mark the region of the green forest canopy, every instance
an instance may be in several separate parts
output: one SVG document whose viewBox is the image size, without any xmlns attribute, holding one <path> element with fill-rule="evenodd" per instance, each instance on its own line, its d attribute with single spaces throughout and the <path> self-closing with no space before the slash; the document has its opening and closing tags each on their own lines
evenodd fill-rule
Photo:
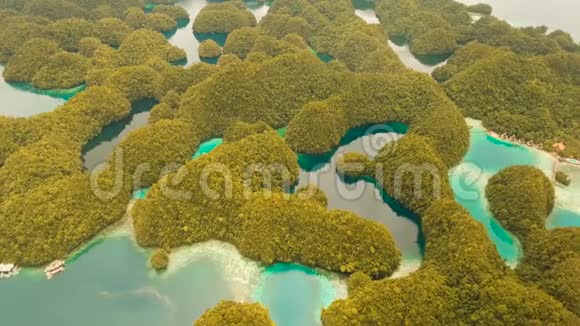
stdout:
<svg viewBox="0 0 580 326">
<path fill-rule="evenodd" d="M 0 196 L 0 260 L 34 267 L 65 256 L 89 239 L 124 216 L 134 187 L 154 185 L 146 200 L 137 202 L 134 212 L 137 237 L 143 246 L 170 247 L 213 239 L 233 242 L 244 255 L 268 264 L 277 261 L 296 262 L 348 274 L 355 272 L 352 295 L 329 306 L 321 317 L 326 324 L 477 323 L 536 323 L 573 324 L 578 322 L 576 270 L 578 266 L 577 229 L 544 230 L 537 215 L 532 230 L 523 235 L 526 256 L 515 274 L 506 268 L 480 224 L 455 202 L 446 177 L 448 169 L 460 162 L 469 145 L 468 129 L 461 113 L 445 92 L 465 111 L 475 109 L 487 125 L 499 130 L 502 121 L 507 121 L 523 135 L 531 135 L 541 140 L 564 139 L 572 152 L 578 129 L 574 105 L 577 101 L 577 44 L 563 30 L 546 34 L 546 28 L 515 28 L 491 16 L 471 24 L 467 7 L 450 0 L 377 0 L 375 6 L 382 25 L 368 25 L 354 14 L 351 1 L 277 0 L 259 25 L 241 1 L 207 6 L 198 23 L 210 32 L 232 32 L 219 65 L 195 64 L 188 68 L 170 65 L 185 58 L 185 52 L 170 45 L 161 33 L 175 28 L 184 11 L 167 6 L 145 14 L 143 1 L 17 0 L 0 2 L 0 61 L 6 63 L 5 78 L 12 81 L 46 83 L 46 88 L 86 82 L 88 88 L 55 111 L 28 118 L 0 118 L 0 174 L 5 176 Z M 409 132 L 392 151 L 385 147 L 371 164 L 382 166 L 382 185 L 388 193 L 420 215 L 427 243 L 424 263 L 419 271 L 402 279 L 384 279 L 400 265 L 400 254 L 386 228 L 348 212 L 327 210 L 323 196 L 315 191 L 313 197 L 284 194 L 286 183 L 274 172 L 274 193 L 269 198 L 262 185 L 264 169 L 250 183 L 250 196 L 245 198 L 241 181 L 244 163 L 279 163 L 288 169 L 290 183 L 296 181 L 298 170 L 295 151 L 324 152 L 340 142 L 341 132 L 325 127 L 330 121 L 341 131 L 368 124 L 395 121 L 410 124 Z M 116 152 L 97 179 L 106 197 L 97 196 L 80 164 L 80 149 L 104 127 L 129 115 L 132 103 L 144 99 L 158 100 L 149 125 L 129 134 L 121 143 L 127 163 L 119 181 L 114 166 Z M 448 65 L 435 73 L 444 90 L 426 76 L 406 69 L 385 41 L 392 36 L 406 36 L 415 54 L 456 53 Z M 200 196 L 195 170 L 211 163 L 221 163 L 234 170 L 232 201 L 208 200 Z M 162 168 L 170 163 L 178 163 L 183 171 L 193 171 L 192 178 L 176 184 L 195 195 L 191 201 L 170 201 L 163 197 L 162 184 L 176 178 L 176 173 L 161 178 Z M 413 196 L 414 177 L 404 174 L 400 186 L 395 181 L 397 168 L 406 164 L 432 166 L 417 175 L 426 195 L 420 198 Z M 188 160 L 201 141 L 226 134 L 229 140 L 215 152 L 193 161 Z M 468 107 L 470 93 L 480 104 L 501 105 L 506 113 L 495 121 L 485 106 Z M 137 182 L 131 177 L 143 162 L 152 168 Z M 227 186 L 220 173 L 209 176 L 214 190 Z M 208 23 L 211 10 L 219 11 L 224 24 L 217 26 Z M 333 56 L 334 61 L 326 65 L 306 49 Z M 287 143 L 270 130 L 289 125 Z M 495 92 L 485 93 L 479 88 L 491 79 Z M 506 90 L 526 96 L 509 98 L 497 90 Z M 54 71 L 64 73 L 57 79 L 46 78 Z M 557 127 L 551 134 L 537 125 Z M 503 64 L 511 74 L 496 74 Z M 116 196 L 106 196 L 117 184 Z M 520 183 L 507 177 L 517 190 Z M 530 105 L 530 98 L 544 105 Z M 513 197 L 502 195 L 505 204 Z"/>
</svg>

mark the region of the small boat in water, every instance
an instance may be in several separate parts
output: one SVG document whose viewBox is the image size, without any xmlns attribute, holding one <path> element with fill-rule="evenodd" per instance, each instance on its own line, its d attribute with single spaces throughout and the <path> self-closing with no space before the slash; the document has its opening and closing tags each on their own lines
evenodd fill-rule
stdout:
<svg viewBox="0 0 580 326">
<path fill-rule="evenodd" d="M 63 260 L 55 260 L 46 267 L 44 271 L 47 278 L 47 279 L 51 279 L 57 274 L 64 271 L 64 267 L 65 261 Z"/>
<path fill-rule="evenodd" d="M 12 276 L 17 275 L 20 270 L 20 268 L 14 264 L 8 263 L 10 264 L 0 264 L 0 279 L 4 278 L 8 278 Z"/>
<path fill-rule="evenodd" d="M 576 165 L 580 165 L 580 161 L 577 160 L 572 158 L 567 158 L 563 159 L 564 162 Z"/>
</svg>

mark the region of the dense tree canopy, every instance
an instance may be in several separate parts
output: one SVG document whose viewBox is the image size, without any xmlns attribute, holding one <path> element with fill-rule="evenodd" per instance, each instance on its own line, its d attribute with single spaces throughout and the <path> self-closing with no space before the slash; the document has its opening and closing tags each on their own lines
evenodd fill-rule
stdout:
<svg viewBox="0 0 580 326">
<path fill-rule="evenodd" d="M 187 90 L 183 95 L 179 114 L 186 119 L 193 121 L 204 121 L 204 131 L 216 135 L 221 135 L 226 128 L 233 122 L 238 120 L 250 123 L 261 121 L 275 128 L 285 126 L 300 109 L 302 105 L 310 101 L 328 97 L 337 86 L 335 82 L 336 78 L 330 69 L 316 57 L 304 51 L 296 54 L 285 54 L 266 61 L 262 64 L 246 62 L 239 64 L 229 64 L 202 82 Z M 235 106 L 230 105 L 235 102 Z"/>
<path fill-rule="evenodd" d="M 90 64 L 89 60 L 80 54 L 65 52 L 63 51 L 48 58 L 46 65 L 39 70 L 32 79 L 32 83 L 36 88 L 43 89 L 65 89 L 74 87 L 83 84 L 85 80 L 85 76 L 89 68 Z"/>
<path fill-rule="evenodd" d="M 468 6 L 467 9 L 470 12 L 486 15 L 490 15 L 492 13 L 493 9 L 489 4 L 482 3 L 478 3 L 478 4 Z"/>
<path fill-rule="evenodd" d="M 224 54 L 233 54 L 244 60 L 253 48 L 256 41 L 260 36 L 264 34 L 263 30 L 260 28 L 256 28 L 245 27 L 236 29 L 229 34 L 226 40 L 226 42 L 223 50 Z"/>
<path fill-rule="evenodd" d="M 170 0 L 147 1 L 164 4 L 145 14 L 142 0 L 26 0 L 0 1 L 0 61 L 8 63 L 4 72 L 8 81 L 30 82 L 46 88 L 73 86 L 86 80 L 88 88 L 54 111 L 29 118 L 0 118 L 0 260 L 33 267 L 67 255 L 102 230 L 124 217 L 134 189 L 152 186 L 145 200 L 138 200 L 131 212 L 137 241 L 141 246 L 168 249 L 214 239 L 233 243 L 243 255 L 265 264 L 288 261 L 351 275 L 349 298 L 335 302 L 323 312 L 322 321 L 328 325 L 377 324 L 578 324 L 578 228 L 546 230 L 543 224 L 553 205 L 553 186 L 540 172 L 520 167 L 493 176 L 487 189 L 491 209 L 501 223 L 522 241 L 525 255 L 514 273 L 505 266 L 482 226 L 454 201 L 447 170 L 460 162 L 469 146 L 469 133 L 460 110 L 428 75 L 407 71 L 385 41 L 391 36 L 407 37 L 413 52 L 421 54 L 447 54 L 459 48 L 448 64 L 433 74 L 466 115 L 482 118 L 486 126 L 543 141 L 566 141 L 566 154 L 580 147 L 577 109 L 579 81 L 577 43 L 563 30 L 546 34 L 547 28 L 517 28 L 490 16 L 472 24 L 468 12 L 471 8 L 450 0 L 377 0 L 375 5 L 381 24 L 368 24 L 356 16 L 350 0 L 276 0 L 260 25 L 240 0 L 207 5 L 192 25 L 196 33 L 230 33 L 218 66 L 199 63 L 188 67 L 170 65 L 185 60 L 185 52 L 170 45 L 161 33 L 175 29 L 177 20 L 187 18 L 187 13 Z M 374 160 L 349 152 L 338 161 L 338 170 L 357 177 L 371 177 L 393 198 L 416 213 L 426 240 L 424 261 L 419 271 L 399 279 L 385 279 L 399 267 L 402 257 L 386 227 L 346 211 L 328 211 L 326 194 L 313 185 L 290 193 L 299 176 L 296 151 L 317 154 L 333 151 L 350 128 L 395 121 L 410 126 L 404 138 L 383 148 Z M 149 116 L 149 125 L 126 134 L 96 180 L 81 169 L 80 149 L 106 126 L 130 115 L 131 104 L 152 99 L 159 101 Z M 223 303 L 197 321 L 201 326 L 233 323 L 272 324 L 262 306 Z M 202 140 L 223 136 L 226 142 L 209 154 L 190 160 Z M 168 262 L 165 250 L 151 256 L 154 267 L 164 268 Z M 345 163 L 362 163 L 364 169 L 352 175 Z M 323 63 L 313 53 L 332 55 L 333 63 Z M 271 129 L 288 126 L 286 141 Z M 123 166 L 115 165 L 122 154 Z"/>
<path fill-rule="evenodd" d="M 451 54 L 457 47 L 457 41 L 455 35 L 451 31 L 440 28 L 436 28 L 422 34 L 412 40 L 411 47 L 412 52 L 417 55 L 430 55 Z"/>
<path fill-rule="evenodd" d="M 571 181 L 570 177 L 565 172 L 561 171 L 557 171 L 555 175 L 555 178 L 557 182 L 565 186 L 566 186 L 570 185 Z"/>
<path fill-rule="evenodd" d="M 375 278 L 380 278 L 392 274 L 397 268 L 400 262 L 400 255 L 388 231 L 381 224 L 363 219 L 353 213 L 345 211 L 327 211 L 316 201 L 284 198 L 285 194 L 258 195 L 245 204 L 238 216 L 236 225 L 241 225 L 237 246 L 242 254 L 268 264 L 276 262 L 295 262 L 328 270 L 346 273 L 361 271 Z M 301 225 L 300 229 L 294 226 Z"/>
<path fill-rule="evenodd" d="M 61 259 L 65 257 L 73 250 L 84 243 L 101 230 L 121 218 L 125 212 L 130 193 L 125 190 L 110 200 L 103 200 L 94 194 L 88 174 L 74 174 L 51 182 L 47 182 L 23 194 L 11 196 L 0 207 L 1 222 L 0 235 L 0 260 L 13 262 L 22 265 L 34 266 L 48 263 L 55 259 Z M 100 183 L 106 190 L 113 186 L 114 178 L 104 173 Z"/>
<path fill-rule="evenodd" d="M 515 234 L 521 240 L 524 247 L 524 257 L 517 267 L 516 271 L 523 280 L 533 283 L 562 302 L 564 306 L 576 314 L 580 313 L 580 302 L 577 297 L 580 292 L 577 280 L 573 276 L 578 268 L 577 264 L 580 253 L 580 228 L 568 228 L 556 229 L 549 231 L 545 229 L 545 220 L 550 213 L 554 205 L 554 189 L 550 180 L 545 176 L 543 172 L 533 167 L 525 166 L 514 166 L 502 170 L 491 178 L 486 188 L 486 195 L 489 201 L 491 211 L 504 227 Z"/>
<path fill-rule="evenodd" d="M 223 137 L 225 142 L 231 142 L 240 140 L 250 135 L 271 131 L 274 131 L 270 126 L 263 122 L 257 122 L 253 124 L 247 123 L 240 121 L 236 121 L 229 126 L 225 131 Z"/>
<path fill-rule="evenodd" d="M 306 200 L 312 200 L 316 202 L 325 208 L 328 206 L 328 200 L 326 194 L 318 187 L 314 185 L 310 184 L 300 188 L 296 190 L 296 194 L 299 199 Z M 361 273 L 365 275 L 367 274 Z"/>
<path fill-rule="evenodd" d="M 220 56 L 222 51 L 220 46 L 214 41 L 210 39 L 209 39 L 200 43 L 198 52 L 201 59 L 202 58 L 214 58 Z"/>
<path fill-rule="evenodd" d="M 146 28 L 154 31 L 161 32 L 165 32 L 170 31 L 176 28 L 177 26 L 175 19 L 170 16 L 166 13 L 158 12 L 147 14 L 140 8 L 132 7 L 126 13 L 124 21 L 127 25 L 133 29 L 139 29 Z"/>
<path fill-rule="evenodd" d="M 118 147 L 122 151 L 123 167 L 126 175 L 134 176 L 133 184 L 135 188 L 140 188 L 150 186 L 162 177 L 164 173 L 166 174 L 173 171 L 164 171 L 172 164 L 177 164 L 181 165 L 188 161 L 194 153 L 200 142 L 194 130 L 193 126 L 185 122 L 177 120 L 160 120 L 155 123 L 129 133 L 122 141 Z M 115 162 L 117 153 L 110 158 L 111 164 Z"/>
<path fill-rule="evenodd" d="M 0 202 L 12 195 L 24 193 L 44 183 L 77 173 L 80 173 L 82 164 L 79 153 L 80 150 L 79 145 L 65 138 L 48 136 L 35 143 L 22 147 L 6 159 L 0 171 Z"/>
<path fill-rule="evenodd" d="M 88 37 L 81 39 L 79 42 L 79 54 L 80 54 L 86 57 L 93 57 L 97 49 L 103 44 L 99 38 L 93 37 Z"/>
<path fill-rule="evenodd" d="M 349 152 L 343 154 L 338 158 L 336 168 L 337 172 L 344 176 L 357 178 L 369 175 L 373 175 L 374 171 L 374 165 L 372 161 L 364 154 L 355 152 Z"/>
<path fill-rule="evenodd" d="M 424 75 L 409 72 L 401 75 L 388 75 L 384 74 L 368 75 L 356 75 L 348 79 L 348 90 L 326 100 L 325 105 L 336 111 L 341 111 L 347 124 L 342 130 L 372 124 L 397 121 L 411 124 L 410 132 L 427 137 L 429 147 L 434 146 L 438 157 L 443 160 L 448 167 L 454 166 L 461 160 L 469 145 L 469 134 L 464 120 L 457 108 L 450 102 L 432 80 Z M 335 131 L 323 128 L 310 122 L 308 117 L 301 117 L 302 111 L 289 125 L 287 136 L 289 144 L 296 150 L 300 151 L 304 148 L 322 148 L 316 153 L 321 154 L 328 150 L 328 145 L 336 146 L 342 136 L 334 136 Z M 331 136 L 320 136 L 327 131 Z M 294 147 L 299 144 L 298 140 L 302 141 L 301 147 Z M 317 134 L 315 138 L 310 133 Z M 455 122 L 450 125 L 449 121 Z"/>
<path fill-rule="evenodd" d="M 166 61 L 170 62 L 174 62 L 182 60 L 186 58 L 184 50 L 175 47 L 168 43 L 167 42 L 162 34 L 145 29 L 140 29 L 131 33 L 124 39 L 119 48 L 119 65 L 136 65 L 145 63 L 154 56 L 157 56 Z"/>
<path fill-rule="evenodd" d="M 187 20 L 189 19 L 189 15 L 185 9 L 183 7 L 170 5 L 158 5 L 153 8 L 153 13 L 160 13 L 165 14 L 169 16 L 175 20 Z"/>
<path fill-rule="evenodd" d="M 167 269 L 169 262 L 169 257 L 168 253 L 164 250 L 162 249 L 158 249 L 151 255 L 150 260 L 150 264 L 152 268 L 158 271 L 162 271 L 166 269 Z"/>
<path fill-rule="evenodd" d="M 126 23 L 121 20 L 117 18 L 105 18 L 98 21 L 95 28 L 97 37 L 104 43 L 109 44 L 107 45 L 118 47 L 126 36 L 130 33 L 131 29 Z"/>
<path fill-rule="evenodd" d="M 418 271 L 404 278 L 379 280 L 370 282 L 367 280 L 348 282 L 358 284 L 347 299 L 335 301 L 322 314 L 322 322 L 329 325 L 406 324 L 442 324 L 471 323 L 484 325 L 495 324 L 522 324 L 531 323 L 545 324 L 576 323 L 578 318 L 562 307 L 561 303 L 536 288 L 522 284 L 506 268 L 486 234 L 482 225 L 477 222 L 458 204 L 449 199 L 435 202 L 422 218 L 427 244 L 424 263 Z"/>
<path fill-rule="evenodd" d="M 213 3 L 205 6 L 195 18 L 193 25 L 194 32 L 199 33 L 229 33 L 236 29 L 244 27 L 251 27 L 256 26 L 257 22 L 255 16 L 248 10 L 242 1 L 229 1 L 221 3 Z"/>
<path fill-rule="evenodd" d="M 580 87 L 576 82 L 575 72 L 580 68 L 580 61 L 577 54 L 560 54 L 550 55 L 544 58 L 522 56 L 503 48 L 497 48 L 476 43 L 471 43 L 455 54 L 446 65 L 434 71 L 433 76 L 441 82 L 450 96 L 469 117 L 482 119 L 485 126 L 501 134 L 514 135 L 519 139 L 531 141 L 551 149 L 553 143 L 564 142 L 567 147 L 562 155 L 580 156 L 580 143 L 578 143 L 578 124 L 580 120 L 580 113 L 577 109 L 580 102 Z"/>
<path fill-rule="evenodd" d="M 349 127 L 345 117 L 340 107 L 333 107 L 329 102 L 312 102 L 305 105 L 301 111 L 296 115 L 288 125 L 287 136 L 287 141 L 293 150 L 297 152 L 309 154 L 316 154 L 328 152 L 336 146 Z"/>
<path fill-rule="evenodd" d="M 236 63 L 241 62 L 241 59 L 237 56 L 233 54 L 223 54 L 218 60 L 217 65 L 221 66 L 225 66 L 232 63 Z"/>
<path fill-rule="evenodd" d="M 244 325 L 267 326 L 273 326 L 274 324 L 270 319 L 267 309 L 258 303 L 251 304 L 247 303 L 238 303 L 230 301 L 221 301 L 217 306 L 206 311 L 194 324 L 194 326 L 208 326 L 231 325 Z"/>
<path fill-rule="evenodd" d="M 493 176 L 486 187 L 486 196 L 490 205 L 490 209 L 496 218 L 512 232 L 520 236 L 526 236 L 530 234 L 535 230 L 544 228 L 545 219 L 551 212 L 554 206 L 554 188 L 550 180 L 546 177 L 542 171 L 530 166 L 513 166 L 503 170 L 499 173 Z"/>
<path fill-rule="evenodd" d="M 21 82 L 31 82 L 34 76 L 46 63 L 46 58 L 58 52 L 58 45 L 52 41 L 44 39 L 31 39 L 22 46 L 9 61 L 3 73 L 3 76 L 6 81 Z"/>
</svg>

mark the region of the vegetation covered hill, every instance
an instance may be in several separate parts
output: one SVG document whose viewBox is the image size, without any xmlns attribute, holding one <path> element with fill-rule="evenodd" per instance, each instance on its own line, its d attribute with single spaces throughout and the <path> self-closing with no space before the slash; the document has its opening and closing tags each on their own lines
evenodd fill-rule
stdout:
<svg viewBox="0 0 580 326">
<path fill-rule="evenodd" d="M 467 6 L 453 0 L 438 0 L 434 1 L 420 0 L 375 0 L 375 6 L 377 14 L 385 31 L 389 37 L 402 37 L 410 41 L 411 50 L 415 55 L 451 54 L 459 47 L 469 42 L 474 41 L 497 47 L 507 47 L 518 54 L 535 55 L 544 55 L 561 51 L 575 51 L 578 47 L 567 32 L 557 31 L 547 34 L 547 27 L 543 26 L 535 28 L 531 27 L 521 28 L 512 27 L 506 22 L 491 16 L 484 16 L 473 24 L 469 12 L 482 12 L 488 15 L 492 9 L 487 6 Z"/>
<path fill-rule="evenodd" d="M 454 324 L 469 323 L 485 325 L 496 324 L 525 324 L 529 323 L 550 324 L 573 324 L 578 321 L 578 317 L 563 307 L 561 303 L 541 290 L 521 282 L 514 273 L 505 266 L 482 226 L 477 222 L 458 204 L 451 200 L 435 201 L 423 216 L 423 228 L 427 242 L 425 257 L 422 267 L 416 272 L 404 278 L 363 282 L 352 290 L 348 299 L 336 301 L 323 311 L 322 320 L 324 325 L 413 324 Z"/>
<path fill-rule="evenodd" d="M 200 319 L 195 322 L 194 326 L 208 326 L 231 325 L 244 325 L 267 326 L 273 326 L 274 324 L 270 319 L 268 311 L 260 304 L 239 303 L 228 301 L 222 301 L 215 307 L 205 312 Z"/>
<path fill-rule="evenodd" d="M 491 178 L 486 188 L 486 195 L 489 201 L 491 211 L 501 224 L 520 239 L 524 247 L 524 257 L 515 270 L 521 279 L 537 286 L 562 302 L 565 307 L 580 316 L 580 288 L 578 280 L 574 275 L 578 272 L 580 256 L 580 228 L 561 228 L 550 230 L 545 229 L 545 220 L 551 212 L 554 206 L 554 188 L 550 180 L 545 176 L 543 172 L 533 167 L 525 166 L 514 166 L 502 170 Z"/>
<path fill-rule="evenodd" d="M 542 56 L 525 56 L 517 54 L 505 48 L 498 48 L 478 43 L 470 43 L 455 54 L 446 65 L 434 71 L 433 76 L 442 83 L 447 93 L 462 109 L 467 116 L 483 120 L 484 126 L 500 134 L 504 134 L 540 144 L 548 150 L 552 150 L 552 144 L 562 142 L 567 146 L 561 155 L 578 157 L 580 153 L 580 86 L 578 78 L 580 70 L 580 54 L 563 52 Z"/>
<path fill-rule="evenodd" d="M 193 31 L 197 33 L 228 33 L 243 27 L 251 27 L 256 26 L 257 22 L 255 16 L 248 10 L 242 1 L 236 0 L 238 1 L 227 1 L 220 3 L 212 3 L 205 6 L 195 18 L 193 25 Z"/>
</svg>

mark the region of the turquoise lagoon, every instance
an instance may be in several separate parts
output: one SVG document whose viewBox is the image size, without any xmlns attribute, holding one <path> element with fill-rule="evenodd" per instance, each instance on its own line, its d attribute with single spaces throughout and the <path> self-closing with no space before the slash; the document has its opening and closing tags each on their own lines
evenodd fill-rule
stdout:
<svg viewBox="0 0 580 326">
<path fill-rule="evenodd" d="M 511 265 L 515 265 L 522 254 L 520 242 L 502 227 L 492 215 L 485 197 L 485 187 L 490 177 L 504 168 L 515 165 L 527 165 L 534 166 L 542 170 L 549 178 L 553 179 L 554 164 L 557 164 L 556 160 L 548 154 L 526 146 L 509 142 L 490 136 L 482 126 L 480 121 L 467 119 L 471 129 L 470 148 L 460 165 L 450 171 L 450 179 L 457 201 L 470 211 L 472 216 L 486 227 L 489 236 L 496 246 L 501 256 Z M 572 171 L 573 183 L 570 188 L 556 186 L 556 207 L 546 222 L 547 228 L 574 226 L 580 226 L 580 209 L 577 202 L 572 197 L 579 193 L 578 183 L 580 182 L 580 168 L 567 167 Z"/>
<path fill-rule="evenodd" d="M 84 89 L 84 85 L 72 89 L 64 90 L 40 90 L 36 89 L 29 84 L 23 83 L 8 83 L 1 76 L 5 68 L 4 66 L 0 65 L 0 98 L 2 102 L 0 105 L 0 115 L 14 117 L 27 117 L 42 113 L 51 111 L 63 104 L 70 98 Z"/>
<path fill-rule="evenodd" d="M 320 309 L 336 299 L 346 296 L 345 284 L 338 277 L 298 265 L 284 264 L 263 267 L 242 257 L 232 246 L 217 242 L 203 243 L 172 252 L 170 271 L 158 275 L 148 268 L 148 251 L 138 247 L 130 235 L 128 224 L 112 235 L 100 237 L 71 258 L 67 265 L 67 271 L 52 281 L 46 281 L 38 270 L 25 270 L 17 277 L 0 282 L 0 293 L 14 293 L 9 296 L 0 296 L 0 305 L 7 308 L 2 319 L 10 324 L 29 324 L 40 322 L 51 324 L 124 325 L 138 323 L 142 325 L 189 325 L 205 310 L 223 299 L 242 301 L 260 301 L 268 307 L 275 322 L 280 325 L 317 325 Z M 321 188 L 325 189 L 329 198 L 329 207 L 337 209 L 352 209 L 362 216 L 375 219 L 388 227 L 408 259 L 415 253 L 420 253 L 419 227 L 411 218 L 400 215 L 382 199 L 373 183 L 365 180 L 345 181 L 336 175 L 332 166 L 335 157 L 344 151 L 362 151 L 372 157 L 379 148 L 397 139 L 405 131 L 390 127 L 356 130 L 346 135 L 340 147 L 324 159 L 301 156 L 300 184 L 311 183 L 314 173 L 319 175 Z M 503 167 L 515 164 L 530 164 L 544 167 L 546 163 L 528 149 L 492 139 L 476 124 L 471 130 L 472 146 L 458 170 L 468 163 L 479 164 L 483 171 L 481 175 L 483 180 Z M 452 172 L 451 177 L 455 192 L 463 191 L 457 198 L 476 218 L 484 223 L 502 256 L 508 260 L 518 254 L 516 241 L 492 221 L 483 204 L 479 214 L 476 208 L 482 197 L 468 197 L 470 190 L 479 195 L 484 182 L 467 183 L 463 175 Z M 358 190 L 347 189 L 341 195 L 360 194 L 352 199 L 344 200 L 327 191 L 334 181 L 345 187 L 355 185 Z M 213 139 L 200 146 L 196 157 L 211 151 L 222 142 L 218 139 Z M 22 314 L 14 307 L 35 307 L 35 314 Z M 407 270 L 396 275 L 403 276 L 420 266 L 416 263 L 406 265 Z M 323 164 L 309 164 L 315 161 Z"/>
</svg>

